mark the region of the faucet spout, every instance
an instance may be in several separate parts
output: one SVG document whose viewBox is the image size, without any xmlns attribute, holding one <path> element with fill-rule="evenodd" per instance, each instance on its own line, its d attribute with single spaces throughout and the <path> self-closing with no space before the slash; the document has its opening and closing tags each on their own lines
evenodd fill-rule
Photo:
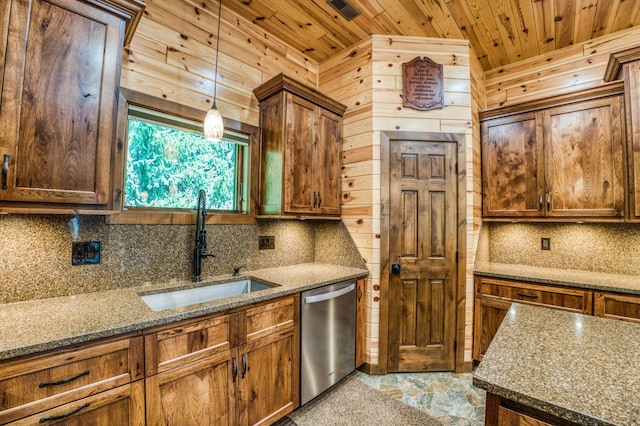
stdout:
<svg viewBox="0 0 640 426">
<path fill-rule="evenodd" d="M 193 282 L 200 282 L 201 268 L 201 262 L 204 257 L 214 257 L 214 254 L 207 253 L 206 230 L 206 193 L 204 189 L 200 189 L 198 192 L 198 197 L 196 211 L 196 229 L 195 244 L 193 260 L 193 271 L 194 275 Z"/>
<path fill-rule="evenodd" d="M 241 265 L 237 267 L 234 267 L 234 269 L 233 276 L 236 277 L 240 275 L 240 270 L 244 268 L 244 269 L 248 269 L 248 267 L 245 263 L 245 265 Z"/>
</svg>

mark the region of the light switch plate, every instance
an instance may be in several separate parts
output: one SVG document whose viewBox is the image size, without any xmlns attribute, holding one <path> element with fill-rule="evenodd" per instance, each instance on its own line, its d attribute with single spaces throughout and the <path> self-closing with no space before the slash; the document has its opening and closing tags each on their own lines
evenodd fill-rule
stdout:
<svg viewBox="0 0 640 426">
<path fill-rule="evenodd" d="M 100 253 L 101 247 L 100 242 L 72 242 L 72 265 L 96 264 L 100 263 Z"/>
</svg>

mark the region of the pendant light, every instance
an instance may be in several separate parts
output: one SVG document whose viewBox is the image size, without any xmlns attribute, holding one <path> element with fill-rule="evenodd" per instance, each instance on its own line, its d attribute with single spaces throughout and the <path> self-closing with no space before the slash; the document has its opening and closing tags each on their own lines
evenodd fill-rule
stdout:
<svg viewBox="0 0 640 426">
<path fill-rule="evenodd" d="M 204 120 L 204 136 L 208 141 L 217 142 L 221 141 L 224 133 L 224 126 L 222 117 L 216 106 L 217 87 L 218 73 L 217 75 L 218 65 L 219 46 L 220 36 L 220 30 L 221 12 L 222 0 L 219 0 L 218 26 L 217 35 L 215 66 L 214 95 L 212 107 L 207 113 Z"/>
</svg>

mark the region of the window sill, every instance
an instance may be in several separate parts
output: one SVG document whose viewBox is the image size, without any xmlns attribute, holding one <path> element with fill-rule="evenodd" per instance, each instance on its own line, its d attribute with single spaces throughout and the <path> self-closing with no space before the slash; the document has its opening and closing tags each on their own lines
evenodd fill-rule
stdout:
<svg viewBox="0 0 640 426">
<path fill-rule="evenodd" d="M 169 225 L 192 224 L 196 224 L 196 216 L 195 212 L 161 212 L 139 211 L 123 211 L 116 214 L 107 215 L 104 220 L 108 224 L 158 224 Z M 206 224 L 256 224 L 255 216 L 250 214 L 232 213 L 207 212 Z"/>
</svg>

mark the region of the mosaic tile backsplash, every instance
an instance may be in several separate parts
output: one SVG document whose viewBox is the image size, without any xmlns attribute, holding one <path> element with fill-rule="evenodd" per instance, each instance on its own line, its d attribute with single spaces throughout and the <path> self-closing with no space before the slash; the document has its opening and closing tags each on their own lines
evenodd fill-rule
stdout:
<svg viewBox="0 0 640 426">
<path fill-rule="evenodd" d="M 5 303 L 130 287 L 146 284 L 161 283 L 192 279 L 192 258 L 195 236 L 195 225 L 107 225 L 101 216 L 40 216 L 2 215 L 0 219 L 0 303 Z M 344 224 L 340 221 L 261 220 L 255 225 L 207 225 L 208 250 L 216 257 L 203 259 L 202 277 L 231 274 L 234 266 L 246 264 L 250 270 L 290 265 L 315 261 L 364 268 L 363 262 Z M 101 245 L 101 263 L 94 265 L 71 266 L 71 246 L 75 241 L 99 241 Z M 275 250 L 258 250 L 259 235 L 275 236 Z"/>
<path fill-rule="evenodd" d="M 478 259 L 501 263 L 526 265 L 543 267 L 571 269 L 630 275 L 640 275 L 640 224 L 626 223 L 587 223 L 583 224 L 565 223 L 484 223 L 478 253 Z M 541 250 L 541 238 L 550 238 L 550 250 Z"/>
</svg>

